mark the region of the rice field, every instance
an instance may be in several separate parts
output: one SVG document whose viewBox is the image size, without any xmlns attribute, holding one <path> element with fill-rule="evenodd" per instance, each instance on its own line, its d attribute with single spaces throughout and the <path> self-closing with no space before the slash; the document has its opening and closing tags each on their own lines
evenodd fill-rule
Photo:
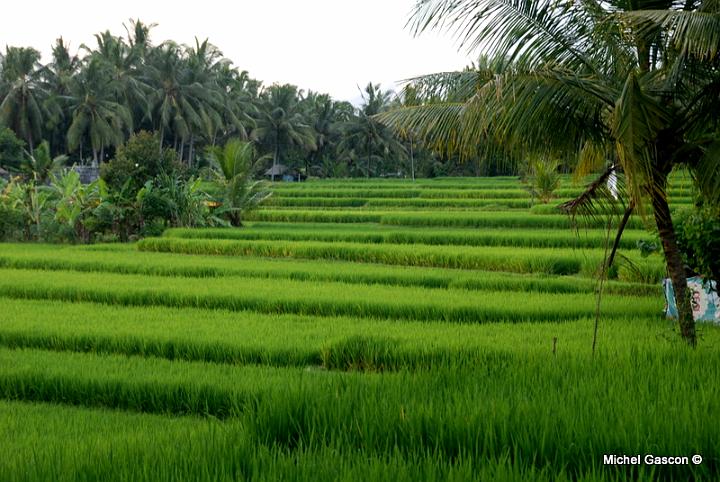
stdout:
<svg viewBox="0 0 720 482">
<path fill-rule="evenodd" d="M 657 255 L 641 258 L 635 243 L 654 239 L 641 217 L 634 217 L 622 243 L 618 262 L 603 285 L 596 354 L 591 353 L 599 285 L 595 278 L 609 236 L 602 222 L 580 225 L 532 199 L 515 178 L 450 178 L 433 180 L 339 180 L 275 185 L 272 201 L 251 216 L 241 229 L 173 229 L 136 243 L 75 246 L 0 244 L 0 481 L 155 480 L 273 480 L 521 481 L 720 480 L 720 327 L 700 324 L 698 349 L 686 349 L 663 314 L 663 260 Z M 603 456 L 607 455 L 702 456 L 702 463 L 607 465 Z M 689 204 L 692 192 L 686 180 L 675 178 L 671 192 L 672 208 Z M 581 190 L 565 178 L 556 204 Z"/>
</svg>

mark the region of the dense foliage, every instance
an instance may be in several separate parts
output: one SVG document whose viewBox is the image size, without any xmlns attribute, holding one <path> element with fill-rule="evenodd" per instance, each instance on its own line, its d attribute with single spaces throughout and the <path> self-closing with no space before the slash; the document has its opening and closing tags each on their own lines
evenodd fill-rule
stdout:
<svg viewBox="0 0 720 482">
<path fill-rule="evenodd" d="M 619 197 L 605 188 L 605 181 L 622 170 L 625 192 L 620 196 L 632 211 L 650 205 L 676 295 L 682 336 L 693 346 L 696 340 L 691 307 L 685 294 L 686 276 L 667 197 L 668 177 L 676 167 L 690 170 L 706 203 L 720 207 L 720 115 L 718 90 L 720 75 L 720 3 L 716 0 L 612 0 L 608 1 L 536 0 L 417 0 L 412 22 L 415 33 L 433 29 L 452 30 L 466 48 L 484 57 L 478 68 L 457 72 L 425 75 L 413 81 L 413 90 L 420 93 L 421 104 L 381 114 L 381 119 L 401 131 L 412 131 L 443 152 L 478 153 L 496 145 L 503 151 L 572 158 L 578 172 L 602 172 L 583 196 L 565 206 L 572 214 L 597 215 L 597 206 L 617 203 Z M 620 221 L 618 239 L 625 226 Z"/>
<path fill-rule="evenodd" d="M 415 145 L 412 166 L 408 162 L 409 141 L 396 136 L 371 117 L 400 102 L 393 94 L 370 82 L 362 93 L 363 100 L 358 107 L 316 92 L 305 92 L 292 85 L 264 85 L 236 67 L 211 42 L 196 40 L 195 45 L 182 45 L 169 41 L 156 45 L 150 41 L 151 25 L 131 20 L 125 37 L 114 36 L 108 31 L 96 35 L 96 46 L 82 45 L 79 53 L 73 53 L 62 37 L 57 40 L 48 63 L 42 65 L 40 53 L 33 48 L 8 46 L 4 54 L 0 53 L 0 127 L 9 128 L 20 140 L 7 139 L 4 131 L 0 130 L 0 168 L 17 169 L 25 147 L 31 154 L 42 140 L 48 140 L 52 156 L 67 155 L 69 164 L 97 166 L 118 156 L 116 150 L 134 133 L 145 131 L 157 133 L 162 149 L 172 149 L 177 160 L 191 169 L 206 165 L 205 147 L 221 145 L 231 138 L 252 139 L 263 160 L 262 172 L 277 164 L 296 176 L 411 176 L 411 170 L 432 175 L 447 172 L 447 168 L 439 168 L 433 155 Z M 472 172 L 473 166 L 464 166 L 461 170 Z"/>
<path fill-rule="evenodd" d="M 222 165 L 217 164 L 197 174 L 190 173 L 186 166 L 178 162 L 173 149 L 161 149 L 159 138 L 146 132 L 140 132 L 118 147 L 116 158 L 102 165 L 102 177 L 90 183 L 82 183 L 78 171 L 61 169 L 62 158 L 50 159 L 48 143 L 42 142 L 22 165 L 25 174 L 0 183 L 0 240 L 14 240 L 64 242 L 126 241 L 149 235 L 158 235 L 170 227 L 198 227 L 238 225 L 244 214 L 255 208 L 269 196 L 261 181 L 252 181 L 252 167 L 245 158 L 239 171 L 226 178 Z M 252 145 L 238 140 L 229 140 L 224 150 L 217 148 L 217 153 L 231 150 L 252 151 Z"/>
<path fill-rule="evenodd" d="M 704 207 L 683 211 L 678 218 L 677 226 L 678 238 L 678 243 L 686 265 L 692 270 L 708 279 L 720 281 L 720 212 L 705 205 Z"/>
</svg>

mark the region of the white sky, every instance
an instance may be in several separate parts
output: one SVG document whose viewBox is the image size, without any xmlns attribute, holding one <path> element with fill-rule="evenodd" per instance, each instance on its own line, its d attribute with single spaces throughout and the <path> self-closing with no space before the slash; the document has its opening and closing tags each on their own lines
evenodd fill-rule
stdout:
<svg viewBox="0 0 720 482">
<path fill-rule="evenodd" d="M 369 81 L 382 83 L 385 88 L 394 88 L 394 82 L 427 73 L 461 69 L 471 61 L 465 51 L 459 52 L 455 41 L 446 33 L 429 32 L 415 38 L 405 26 L 416 0 L 237 0 L 230 2 L 214 0 L 184 0 L 166 1 L 136 0 L 96 1 L 82 0 L 28 0 L 4 3 L 0 17 L 0 45 L 31 46 L 41 51 L 46 62 L 49 58 L 50 47 L 59 35 L 69 42 L 73 53 L 83 43 L 95 46 L 94 34 L 108 29 L 116 35 L 125 34 L 122 24 L 132 18 L 159 25 L 150 32 L 154 45 L 168 39 L 192 45 L 195 36 L 201 39 L 208 38 L 240 69 L 268 85 L 274 82 L 296 84 L 302 89 L 331 94 L 335 99 L 357 101 L 359 94 L 357 86 L 364 87 Z"/>
</svg>

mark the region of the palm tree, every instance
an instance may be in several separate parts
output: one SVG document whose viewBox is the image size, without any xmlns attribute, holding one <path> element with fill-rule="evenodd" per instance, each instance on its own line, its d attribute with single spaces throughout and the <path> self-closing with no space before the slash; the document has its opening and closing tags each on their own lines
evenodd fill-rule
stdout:
<svg viewBox="0 0 720 482">
<path fill-rule="evenodd" d="M 67 161 L 67 156 L 63 155 L 52 157 L 49 144 L 46 140 L 40 143 L 32 154 L 28 154 L 26 159 L 24 159 L 21 165 L 21 169 L 28 177 L 34 181 L 35 185 L 45 185 L 52 175 L 58 174 Z"/>
<path fill-rule="evenodd" d="M 299 104 L 299 92 L 295 86 L 286 84 L 270 86 L 262 95 L 262 110 L 255 129 L 252 134 L 253 138 L 259 140 L 270 148 L 273 153 L 273 161 L 270 180 L 275 181 L 275 175 L 278 164 L 283 160 L 283 155 L 289 147 L 296 146 L 312 150 L 316 148 L 313 130 L 306 123 Z"/>
<path fill-rule="evenodd" d="M 97 45 L 94 50 L 86 46 L 81 46 L 89 53 L 89 59 L 97 59 L 112 81 L 108 85 L 112 87 L 115 101 L 129 109 L 133 114 L 133 125 L 139 124 L 145 119 L 150 117 L 150 107 L 148 103 L 149 87 L 144 76 L 142 59 L 143 51 L 140 47 L 134 47 L 126 43 L 122 38 L 114 36 L 108 31 L 95 35 Z"/>
<path fill-rule="evenodd" d="M 78 148 L 86 137 L 89 139 L 93 155 L 92 167 L 97 167 L 99 163 L 99 157 L 107 146 L 117 146 L 123 143 L 133 128 L 132 117 L 129 109 L 116 100 L 116 88 L 112 77 L 103 62 L 96 58 L 91 58 L 87 65 L 75 79 L 70 97 L 70 106 L 72 113 L 72 121 L 67 134 L 68 147 L 71 151 Z"/>
<path fill-rule="evenodd" d="M 78 72 L 81 66 L 81 61 L 77 55 L 71 55 L 69 48 L 61 36 L 52 48 L 52 60 L 46 67 L 44 73 L 44 88 L 48 94 L 45 104 L 47 113 L 46 124 L 49 139 L 54 152 L 67 152 L 67 133 L 72 119 L 69 110 L 69 100 L 74 77 Z"/>
<path fill-rule="evenodd" d="M 21 138 L 26 141 L 31 154 L 35 145 L 42 137 L 44 118 L 43 100 L 47 94 L 42 87 L 42 68 L 39 63 L 40 54 L 37 50 L 30 48 L 7 47 L 5 55 L 2 60 L 0 87 L 0 124 L 10 128 Z"/>
<path fill-rule="evenodd" d="M 372 161 L 376 160 L 376 164 L 391 159 L 396 162 L 405 158 L 406 152 L 405 148 L 392 131 L 374 117 L 388 109 L 390 105 L 392 93 L 391 91 L 382 91 L 379 84 L 375 85 L 369 82 L 362 94 L 363 102 L 356 117 L 344 124 L 343 129 L 344 136 L 338 147 L 342 157 L 357 157 L 361 156 L 366 160 L 365 173 L 366 177 L 370 177 Z"/>
<path fill-rule="evenodd" d="M 328 94 L 320 94 L 310 91 L 301 102 L 307 124 L 313 129 L 316 149 L 306 156 L 305 165 L 305 172 L 309 177 L 312 167 L 319 168 L 324 162 L 335 162 L 335 147 L 341 135 L 340 126 L 352 119 L 354 115 L 352 104 L 345 102 L 334 101 Z"/>
<path fill-rule="evenodd" d="M 180 47 L 172 42 L 167 42 L 151 52 L 148 67 L 152 86 L 154 90 L 150 97 L 155 126 L 160 133 L 161 147 L 163 144 L 166 133 L 171 132 L 174 136 L 174 149 L 180 148 L 180 157 L 182 157 L 184 145 L 193 132 L 206 132 L 212 130 L 212 120 L 215 116 L 210 114 L 222 104 L 222 99 L 216 89 L 209 88 L 193 76 L 189 68 L 187 58 L 183 57 Z"/>
<path fill-rule="evenodd" d="M 253 144 L 249 142 L 244 142 L 238 139 L 232 139 L 223 147 L 208 147 L 207 152 L 215 173 L 216 181 L 222 188 L 221 200 L 222 204 L 216 214 L 227 216 L 232 226 L 242 226 L 242 219 L 245 214 L 256 207 L 270 196 L 270 192 L 266 190 L 263 182 L 252 180 L 254 166 L 257 162 Z"/>
<path fill-rule="evenodd" d="M 416 33 L 432 28 L 452 28 L 469 50 L 481 49 L 493 62 L 491 69 L 426 76 L 414 82 L 420 90 L 441 95 L 447 86 L 462 94 L 448 102 L 436 102 L 397 110 L 380 118 L 395 127 L 412 128 L 432 144 L 455 152 L 478 153 L 478 142 L 489 137 L 500 140 L 506 148 L 555 154 L 581 153 L 580 168 L 604 161 L 625 171 L 630 205 L 642 210 L 645 202 L 649 200 L 666 259 L 667 268 L 675 289 L 681 336 L 694 347 L 696 340 L 694 321 L 686 293 L 686 279 L 667 200 L 667 179 L 674 166 L 690 168 L 706 201 L 720 205 L 720 139 L 717 132 L 720 119 L 720 6 L 717 1 L 628 0 L 596 1 L 515 0 L 419 0 L 415 6 L 413 26 Z M 575 207 L 600 191 L 590 189 Z M 591 188 L 597 188 L 613 169 L 608 169 Z"/>
</svg>

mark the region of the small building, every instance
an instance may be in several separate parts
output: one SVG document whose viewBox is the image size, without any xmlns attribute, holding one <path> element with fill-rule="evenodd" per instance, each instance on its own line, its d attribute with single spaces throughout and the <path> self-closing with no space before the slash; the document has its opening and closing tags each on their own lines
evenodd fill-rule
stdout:
<svg viewBox="0 0 720 482">
<path fill-rule="evenodd" d="M 277 164 L 264 172 L 264 177 L 271 179 L 274 177 L 275 181 L 296 182 L 304 180 L 307 177 L 299 171 L 295 169 L 291 169 L 286 166 L 282 164 Z"/>
<path fill-rule="evenodd" d="M 80 175 L 80 182 L 83 184 L 89 184 L 97 180 L 100 176 L 100 170 L 98 167 L 84 166 L 80 166 L 76 165 L 71 168 Z"/>
</svg>

